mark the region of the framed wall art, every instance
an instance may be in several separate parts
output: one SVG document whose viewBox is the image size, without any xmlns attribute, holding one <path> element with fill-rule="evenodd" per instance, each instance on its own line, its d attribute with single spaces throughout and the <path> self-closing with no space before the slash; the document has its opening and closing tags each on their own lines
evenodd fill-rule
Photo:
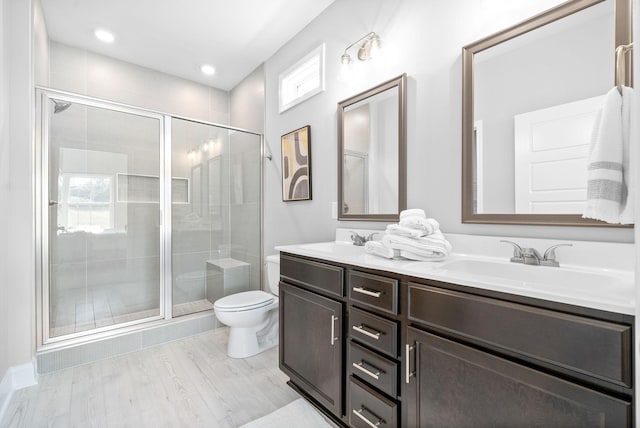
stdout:
<svg viewBox="0 0 640 428">
<path fill-rule="evenodd" d="M 311 189 L 311 147 L 310 126 L 308 125 L 281 136 L 282 176 L 282 197 L 285 202 L 289 201 L 312 200 Z"/>
</svg>

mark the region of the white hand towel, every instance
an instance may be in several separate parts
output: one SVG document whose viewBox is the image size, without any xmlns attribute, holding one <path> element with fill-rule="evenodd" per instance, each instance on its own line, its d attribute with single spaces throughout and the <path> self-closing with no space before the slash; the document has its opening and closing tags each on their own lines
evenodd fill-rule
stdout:
<svg viewBox="0 0 640 428">
<path fill-rule="evenodd" d="M 583 218 L 591 218 L 605 221 L 609 223 L 619 223 L 623 220 L 627 222 L 629 214 L 625 212 L 625 218 L 621 218 L 622 211 L 628 206 L 631 211 L 633 206 L 627 204 L 628 200 L 629 168 L 629 136 L 631 93 L 630 88 L 623 88 L 623 96 L 618 92 L 617 88 L 613 88 L 606 95 L 603 108 L 596 118 L 589 155 L 588 166 L 587 198 Z"/>
<path fill-rule="evenodd" d="M 424 232 L 424 235 L 428 235 L 433 233 L 439 230 L 439 224 L 434 218 L 407 217 L 399 221 L 401 222 L 398 224 L 403 227 L 420 230 Z"/>
<path fill-rule="evenodd" d="M 430 235 L 418 238 L 410 238 L 389 234 L 385 234 L 382 239 L 382 243 L 389 248 L 408 251 L 419 256 L 429 259 L 440 258 L 448 256 L 451 250 L 451 246 L 439 230 Z"/>
<path fill-rule="evenodd" d="M 382 257 L 390 259 L 396 258 L 400 257 L 400 251 L 385 246 L 382 242 L 378 241 L 367 241 L 364 246 L 365 252 L 371 254 Z"/>
<path fill-rule="evenodd" d="M 631 158 L 637 156 L 635 150 L 638 149 L 630 144 L 630 137 L 631 119 L 633 116 L 632 108 L 634 100 L 634 89 L 622 86 L 622 127 L 623 149 L 623 179 L 626 186 L 626 197 L 622 204 L 619 222 L 622 224 L 634 224 L 634 197 L 635 185 L 634 174 L 632 174 L 632 165 Z"/>
<path fill-rule="evenodd" d="M 399 224 L 389 224 L 386 228 L 386 233 L 392 234 L 400 236 L 411 237 L 416 238 L 421 237 L 427 235 L 427 232 L 423 229 L 407 227 L 403 226 Z"/>
<path fill-rule="evenodd" d="M 413 217 L 417 217 L 426 218 L 426 215 L 423 209 L 407 209 L 400 212 L 400 216 L 399 217 L 401 221 L 405 218 Z"/>
</svg>

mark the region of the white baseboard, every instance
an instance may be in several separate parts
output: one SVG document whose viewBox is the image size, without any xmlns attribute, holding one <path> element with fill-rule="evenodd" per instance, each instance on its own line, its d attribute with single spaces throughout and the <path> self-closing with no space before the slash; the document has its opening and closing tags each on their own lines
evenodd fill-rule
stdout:
<svg viewBox="0 0 640 428">
<path fill-rule="evenodd" d="M 9 368 L 0 382 L 0 422 L 4 417 L 15 391 L 23 388 L 37 384 L 37 378 L 34 359 L 34 361 Z"/>
</svg>

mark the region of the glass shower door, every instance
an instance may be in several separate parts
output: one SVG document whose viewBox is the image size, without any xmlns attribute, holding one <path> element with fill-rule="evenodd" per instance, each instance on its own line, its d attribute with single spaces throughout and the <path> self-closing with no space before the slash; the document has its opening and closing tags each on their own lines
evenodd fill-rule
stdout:
<svg viewBox="0 0 640 428">
<path fill-rule="evenodd" d="M 47 199 L 44 223 L 49 229 L 43 232 L 47 240 L 44 293 L 45 316 L 48 320 L 45 340 L 113 326 L 121 326 L 163 316 L 162 269 L 161 187 L 162 117 L 141 111 L 78 98 L 44 98 L 46 130 L 43 193 Z"/>
</svg>

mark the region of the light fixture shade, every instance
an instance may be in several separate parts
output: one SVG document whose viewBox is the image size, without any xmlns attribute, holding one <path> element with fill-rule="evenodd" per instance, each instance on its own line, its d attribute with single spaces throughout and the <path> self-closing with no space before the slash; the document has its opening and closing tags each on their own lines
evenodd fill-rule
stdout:
<svg viewBox="0 0 640 428">
<path fill-rule="evenodd" d="M 380 38 L 376 35 L 374 35 L 371 40 L 371 44 L 369 56 L 372 59 L 379 58 L 381 55 L 381 43 Z"/>
</svg>

